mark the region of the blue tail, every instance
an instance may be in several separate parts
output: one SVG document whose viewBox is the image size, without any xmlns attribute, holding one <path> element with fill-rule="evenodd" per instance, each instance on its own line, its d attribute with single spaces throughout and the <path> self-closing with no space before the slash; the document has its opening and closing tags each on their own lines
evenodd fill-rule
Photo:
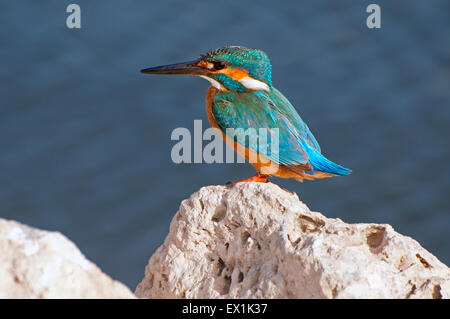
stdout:
<svg viewBox="0 0 450 319">
<path fill-rule="evenodd" d="M 309 163 L 313 166 L 314 170 L 322 172 L 327 173 L 338 175 L 347 175 L 351 173 L 351 170 L 337 164 L 329 160 L 316 150 L 314 149 L 308 149 Z"/>
</svg>

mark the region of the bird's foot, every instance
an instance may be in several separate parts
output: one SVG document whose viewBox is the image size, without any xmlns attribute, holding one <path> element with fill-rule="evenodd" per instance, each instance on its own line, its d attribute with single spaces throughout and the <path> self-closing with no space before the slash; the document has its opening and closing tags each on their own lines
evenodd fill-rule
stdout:
<svg viewBox="0 0 450 319">
<path fill-rule="evenodd" d="M 267 183 L 269 182 L 268 178 L 271 175 L 257 174 L 253 176 L 248 178 L 243 179 L 233 182 L 228 182 L 227 181 L 226 186 L 233 186 L 239 183 L 244 182 L 256 182 Z"/>
</svg>

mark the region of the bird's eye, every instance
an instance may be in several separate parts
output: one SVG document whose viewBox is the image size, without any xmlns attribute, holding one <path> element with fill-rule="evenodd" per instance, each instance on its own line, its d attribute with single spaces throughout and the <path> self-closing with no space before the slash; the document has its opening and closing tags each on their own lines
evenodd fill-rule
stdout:
<svg viewBox="0 0 450 319">
<path fill-rule="evenodd" d="M 214 63 L 213 61 L 214 67 L 215 70 L 220 70 L 226 67 L 224 63 L 220 61 L 215 61 Z"/>
</svg>

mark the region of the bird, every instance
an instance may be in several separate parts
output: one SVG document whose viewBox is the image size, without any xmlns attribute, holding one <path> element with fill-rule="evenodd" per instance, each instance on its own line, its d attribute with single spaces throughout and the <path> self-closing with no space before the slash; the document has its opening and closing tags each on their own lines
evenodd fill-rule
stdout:
<svg viewBox="0 0 450 319">
<path fill-rule="evenodd" d="M 191 61 L 148 68 L 140 70 L 145 74 L 184 74 L 200 76 L 210 82 L 206 97 L 206 113 L 211 126 L 216 129 L 227 144 L 250 163 L 257 171 L 256 175 L 230 183 L 234 185 L 243 182 L 256 182 L 267 183 L 269 177 L 293 178 L 298 181 L 319 179 L 350 174 L 351 170 L 329 160 L 323 155 L 318 142 L 289 100 L 272 85 L 272 66 L 265 51 L 239 46 L 227 46 L 212 50 Z"/>
</svg>

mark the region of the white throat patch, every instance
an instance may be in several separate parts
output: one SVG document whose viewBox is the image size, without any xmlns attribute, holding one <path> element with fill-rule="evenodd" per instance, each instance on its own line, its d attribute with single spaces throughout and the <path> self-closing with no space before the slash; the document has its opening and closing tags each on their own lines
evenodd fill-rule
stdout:
<svg viewBox="0 0 450 319">
<path fill-rule="evenodd" d="M 217 88 L 219 90 L 224 90 L 224 87 L 217 81 L 216 80 L 206 76 L 201 75 L 199 76 L 209 81 L 213 87 Z"/>
</svg>

